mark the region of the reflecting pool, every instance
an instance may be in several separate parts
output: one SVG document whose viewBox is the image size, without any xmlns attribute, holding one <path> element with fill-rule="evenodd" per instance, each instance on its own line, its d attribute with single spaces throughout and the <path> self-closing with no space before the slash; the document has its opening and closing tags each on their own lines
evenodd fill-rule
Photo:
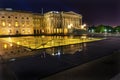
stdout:
<svg viewBox="0 0 120 80">
<path fill-rule="evenodd" d="M 38 51 L 44 52 L 44 51 L 48 53 L 53 56 L 67 53 L 72 54 L 76 51 L 82 51 L 83 47 L 85 47 L 86 44 L 84 43 L 89 42 L 101 40 L 104 38 L 94 38 L 88 37 L 85 35 L 83 36 L 33 36 L 17 37 L 10 37 L 0 38 L 0 46 L 1 44 L 0 49 L 1 53 L 0 54 L 1 55 L 6 59 L 17 57 L 21 57 L 30 55 L 34 55 L 38 52 L 36 51 L 40 52 Z M 83 43 L 85 44 L 80 44 Z"/>
</svg>

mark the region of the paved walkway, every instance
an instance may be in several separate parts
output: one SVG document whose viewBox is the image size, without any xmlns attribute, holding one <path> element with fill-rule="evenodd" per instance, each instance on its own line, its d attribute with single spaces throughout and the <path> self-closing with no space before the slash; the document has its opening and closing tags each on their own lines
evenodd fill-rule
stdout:
<svg viewBox="0 0 120 80">
<path fill-rule="evenodd" d="M 110 80 L 120 80 L 120 73 L 118 74 L 114 77 Z"/>
<path fill-rule="evenodd" d="M 69 54 L 65 53 L 57 56 L 53 56 L 46 53 L 41 53 L 37 55 L 33 56 L 31 56 L 24 58 L 18 59 L 15 61 L 6 63 L 7 65 L 7 67 L 11 73 L 15 74 L 18 80 L 38 80 L 51 75 L 67 69 L 73 68 L 73 67 L 81 65 L 89 62 L 95 60 L 104 56 L 108 56 L 112 54 L 118 50 L 120 49 L 120 38 L 110 38 L 108 39 L 91 43 L 87 43 L 84 47 L 82 51 L 77 51 L 73 54 Z M 114 76 L 120 72 L 114 71 L 115 68 L 112 68 L 114 73 L 111 72 L 111 75 L 108 77 L 109 79 Z M 108 68 L 104 66 L 102 62 L 101 64 L 105 71 Z M 74 73 L 70 75 L 72 76 L 73 74 L 73 78 L 75 76 Z M 97 68 L 98 69 L 95 69 L 100 71 L 102 69 Z M 102 73 L 101 71 L 101 76 L 100 74 L 98 78 L 101 77 Z M 97 66 L 99 62 L 94 64 Z M 109 71 L 111 69 L 111 67 L 107 70 Z M 92 78 L 90 79 L 94 80 L 96 79 Z M 84 68 L 84 70 L 86 69 L 88 68 Z M 87 71 L 88 73 L 91 71 Z M 79 75 L 81 74 L 77 74 L 75 75 Z M 70 76 L 68 79 L 70 80 Z M 105 73 L 108 74 L 110 73 Z M 106 79 L 101 79 L 104 80 Z M 95 68 L 97 67 L 93 67 Z M 57 78 L 59 78 L 58 76 Z M 83 44 L 84 46 L 84 43 Z"/>
<path fill-rule="evenodd" d="M 47 77 L 40 80 L 120 80 L 120 74 L 118 74 L 120 71 L 120 62 L 116 62 L 119 61 L 120 61 L 120 58 L 117 57 L 120 56 L 120 53 L 114 53 L 114 54 L 107 56 L 101 58 L 87 63 L 81 65 L 67 70 L 63 71 L 53 75 Z"/>
</svg>

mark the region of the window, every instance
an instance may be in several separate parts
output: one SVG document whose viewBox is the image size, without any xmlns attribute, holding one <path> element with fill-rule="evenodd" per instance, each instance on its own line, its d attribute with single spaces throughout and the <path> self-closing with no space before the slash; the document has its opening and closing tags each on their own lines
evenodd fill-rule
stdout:
<svg viewBox="0 0 120 80">
<path fill-rule="evenodd" d="M 9 23 L 8 25 L 10 28 L 11 24 L 11 23 Z"/>
<path fill-rule="evenodd" d="M 28 16 L 27 19 L 29 19 Z"/>
<path fill-rule="evenodd" d="M 2 21 L 2 26 L 5 26 L 5 21 Z"/>
<path fill-rule="evenodd" d="M 18 22 L 16 20 L 15 24 L 16 28 L 18 26 Z"/>
<path fill-rule="evenodd" d="M 23 33 L 25 33 L 25 30 L 22 30 Z"/>
<path fill-rule="evenodd" d="M 7 17 L 10 18 L 10 16 Z"/>
<path fill-rule="evenodd" d="M 2 18 L 5 18 L 3 15 Z"/>
<path fill-rule="evenodd" d="M 9 29 L 9 33 L 12 33 L 11 29 L 10 31 Z"/>
<path fill-rule="evenodd" d="M 23 27 L 26 25 L 22 24 Z"/>
</svg>

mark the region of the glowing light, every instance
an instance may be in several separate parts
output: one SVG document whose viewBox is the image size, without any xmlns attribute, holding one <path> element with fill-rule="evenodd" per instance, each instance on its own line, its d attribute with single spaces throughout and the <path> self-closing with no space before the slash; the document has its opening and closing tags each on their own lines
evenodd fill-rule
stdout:
<svg viewBox="0 0 120 80">
<path fill-rule="evenodd" d="M 11 62 L 17 60 L 13 58 L 13 59 L 8 60 L 11 61 Z"/>
<path fill-rule="evenodd" d="M 107 30 L 108 29 L 104 29 L 105 33 Z"/>
<path fill-rule="evenodd" d="M 59 29 L 57 29 L 57 33 L 59 33 Z"/>
<path fill-rule="evenodd" d="M 17 47 L 21 47 L 19 45 L 25 46 L 25 47 L 33 49 L 37 49 L 46 48 L 58 46 L 62 45 L 66 45 L 75 44 L 85 42 L 90 42 L 94 41 L 101 40 L 101 39 L 94 38 L 90 39 L 85 35 L 84 34 L 81 38 L 80 36 L 80 40 L 79 38 L 73 38 L 75 37 L 71 38 L 67 36 L 65 36 L 61 41 L 61 37 L 57 36 L 59 37 L 51 38 L 49 36 L 49 38 L 45 36 L 42 36 L 41 35 L 41 41 L 40 39 L 39 41 L 40 37 L 38 37 L 36 38 L 37 42 L 34 41 L 36 40 L 32 38 L 34 37 L 30 38 L 14 38 L 8 37 L 10 38 L 4 38 L 4 40 L 9 42 L 9 44 L 5 44 L 4 46 L 4 43 L 2 47 L 4 48 L 8 48 L 15 45 L 13 43 L 17 44 Z M 59 55 L 64 53 L 60 50 L 62 49 L 58 49 L 53 55 Z M 75 47 L 72 45 L 71 46 L 70 48 Z M 38 46 L 38 47 L 35 46 L 39 45 Z M 26 48 L 27 52 L 29 49 L 27 50 Z M 42 38 L 43 37 L 43 40 Z M 39 46 L 40 45 L 42 46 Z"/>
<path fill-rule="evenodd" d="M 73 25 L 74 24 L 70 24 L 69 26 L 68 24 L 68 29 L 71 29 Z"/>
<path fill-rule="evenodd" d="M 8 38 L 11 40 L 11 37 Z"/>
<path fill-rule="evenodd" d="M 61 54 L 60 51 L 59 49 L 57 55 L 60 55 Z"/>
<path fill-rule="evenodd" d="M 42 37 L 43 38 L 45 38 L 44 34 Z"/>
<path fill-rule="evenodd" d="M 17 42 L 18 46 L 20 43 L 21 42 Z"/>
<path fill-rule="evenodd" d="M 12 42 L 12 40 L 10 36 L 8 39 L 9 42 Z"/>
<path fill-rule="evenodd" d="M 8 26 L 10 27 L 11 25 L 9 22 Z"/>
<path fill-rule="evenodd" d="M 10 46 L 12 47 L 13 45 L 11 42 Z"/>
<path fill-rule="evenodd" d="M 83 24 L 83 26 L 86 26 L 86 24 Z"/>
<path fill-rule="evenodd" d="M 15 26 L 17 27 L 18 26 L 18 22 L 15 22 Z"/>
<path fill-rule="evenodd" d="M 111 29 L 109 29 L 109 32 L 111 32 Z"/>
<path fill-rule="evenodd" d="M 82 39 L 86 39 L 88 37 L 86 36 L 81 36 Z"/>
<path fill-rule="evenodd" d="M 44 30 L 41 31 L 44 32 Z"/>
<path fill-rule="evenodd" d="M 55 56 L 54 52 L 53 54 L 52 52 L 52 56 Z"/>
<path fill-rule="evenodd" d="M 85 29 L 86 25 L 87 24 L 83 24 L 81 27 L 81 29 Z"/>
<path fill-rule="evenodd" d="M 7 44 L 4 44 L 4 48 L 6 49 L 7 48 Z"/>
<path fill-rule="evenodd" d="M 94 32 L 94 29 L 92 29 L 92 32 Z"/>
<path fill-rule="evenodd" d="M 5 22 L 3 20 L 2 25 L 5 26 Z"/>
</svg>

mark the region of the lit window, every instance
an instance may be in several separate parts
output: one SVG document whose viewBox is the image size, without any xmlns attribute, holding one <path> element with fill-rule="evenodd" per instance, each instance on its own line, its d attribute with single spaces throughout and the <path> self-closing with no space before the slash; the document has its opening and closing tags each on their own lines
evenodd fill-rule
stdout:
<svg viewBox="0 0 120 80">
<path fill-rule="evenodd" d="M 24 27 L 24 23 L 22 26 Z"/>
<path fill-rule="evenodd" d="M 18 45 L 20 45 L 20 42 L 17 42 Z"/>
<path fill-rule="evenodd" d="M 3 26 L 5 26 L 5 22 L 3 20 L 2 25 Z"/>
<path fill-rule="evenodd" d="M 8 26 L 10 27 L 11 25 L 9 22 Z"/>
<path fill-rule="evenodd" d="M 44 32 L 44 30 L 41 31 Z"/>
<path fill-rule="evenodd" d="M 4 48 L 6 49 L 7 48 L 7 44 L 4 44 Z"/>
<path fill-rule="evenodd" d="M 57 33 L 59 33 L 59 29 L 57 29 Z"/>
<path fill-rule="evenodd" d="M 18 26 L 18 22 L 15 22 L 15 26 L 17 27 Z"/>
</svg>

